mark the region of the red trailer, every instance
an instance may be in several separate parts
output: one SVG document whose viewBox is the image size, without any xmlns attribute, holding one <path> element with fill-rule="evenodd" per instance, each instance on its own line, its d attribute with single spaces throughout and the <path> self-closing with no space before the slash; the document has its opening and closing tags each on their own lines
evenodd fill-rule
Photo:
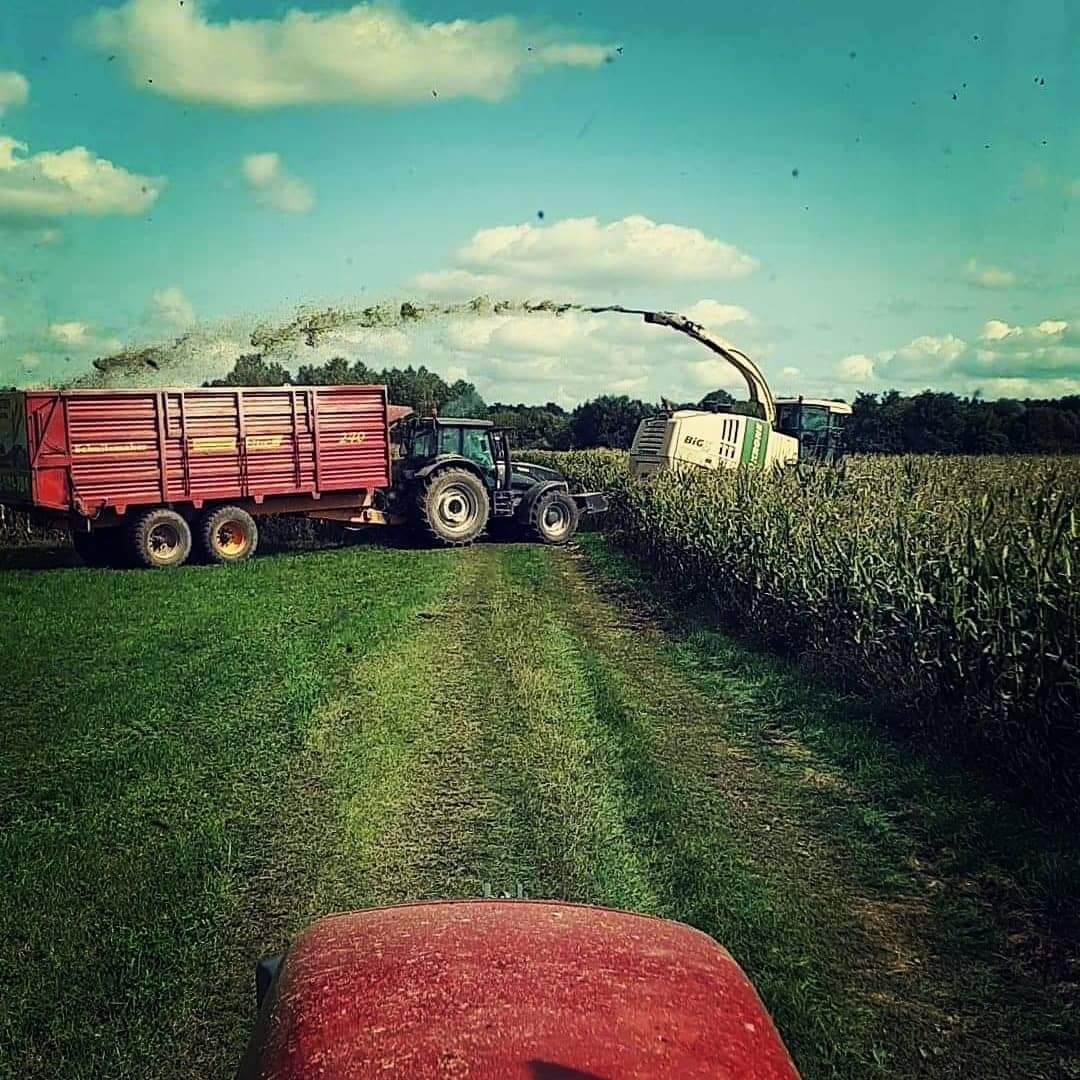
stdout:
<svg viewBox="0 0 1080 1080">
<path fill-rule="evenodd" d="M 257 540 L 255 514 L 297 512 L 369 524 L 385 518 L 374 506 L 376 493 L 391 486 L 390 413 L 385 386 L 285 387 L 31 391 L 0 393 L 0 501 L 72 520 L 76 545 L 85 556 L 101 555 L 102 540 L 129 538 L 134 554 L 147 565 L 166 566 L 184 562 L 194 544 L 216 561 L 234 561 L 250 554 Z"/>
</svg>

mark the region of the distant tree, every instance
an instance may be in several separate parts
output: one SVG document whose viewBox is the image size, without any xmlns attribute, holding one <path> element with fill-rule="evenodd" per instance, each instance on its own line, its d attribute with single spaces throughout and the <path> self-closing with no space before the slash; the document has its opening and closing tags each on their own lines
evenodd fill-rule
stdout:
<svg viewBox="0 0 1080 1080">
<path fill-rule="evenodd" d="M 697 403 L 697 407 L 704 410 L 708 410 L 716 407 L 733 406 L 736 401 L 733 395 L 723 388 L 718 388 L 708 393 Z"/>
<path fill-rule="evenodd" d="M 301 385 L 336 385 L 362 383 L 363 379 L 354 377 L 348 361 L 343 357 L 335 357 L 321 365 L 302 365 L 299 369 L 297 375 L 297 382 Z"/>
<path fill-rule="evenodd" d="M 450 388 L 441 377 L 422 366 L 415 369 L 411 366 L 405 369 L 387 369 L 380 373 L 380 378 L 387 386 L 391 402 L 409 406 L 421 414 L 429 413 L 433 410 L 440 411 L 451 397 Z"/>
<path fill-rule="evenodd" d="M 267 362 L 261 354 L 248 354 L 238 358 L 232 370 L 224 377 L 210 382 L 209 386 L 275 386 L 286 385 L 292 381 L 290 372 L 280 364 Z"/>
<path fill-rule="evenodd" d="M 513 405 L 496 404 L 490 407 L 488 414 L 495 424 L 511 431 L 514 445 L 520 448 L 537 449 L 555 449 L 565 444 L 564 434 L 569 424 L 568 414 L 557 404 L 549 402 L 543 406 Z"/>
<path fill-rule="evenodd" d="M 578 448 L 603 446 L 613 448 L 629 448 L 640 421 L 645 417 L 656 413 L 656 407 L 624 395 L 602 395 L 573 409 L 566 437 L 569 445 Z"/>
<path fill-rule="evenodd" d="M 905 449 L 912 452 L 953 454 L 961 450 L 963 439 L 963 420 L 961 399 L 951 393 L 941 393 L 927 390 L 909 399 L 903 419 L 904 443 Z"/>
<path fill-rule="evenodd" d="M 451 417 L 482 418 L 486 416 L 488 411 L 487 406 L 473 384 L 462 380 L 457 380 L 449 389 L 450 396 L 440 410 L 441 415 Z"/>
</svg>

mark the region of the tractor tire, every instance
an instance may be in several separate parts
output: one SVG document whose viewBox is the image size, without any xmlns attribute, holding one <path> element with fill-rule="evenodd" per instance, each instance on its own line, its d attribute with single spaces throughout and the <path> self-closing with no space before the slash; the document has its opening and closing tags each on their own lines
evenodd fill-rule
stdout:
<svg viewBox="0 0 1080 1080">
<path fill-rule="evenodd" d="M 166 508 L 158 508 L 141 514 L 130 527 L 129 544 L 135 564 L 149 568 L 161 569 L 179 566 L 187 560 L 192 548 L 192 534 L 187 522 L 180 514 Z"/>
<path fill-rule="evenodd" d="M 117 527 L 87 531 L 72 529 L 72 545 L 77 555 L 87 567 L 100 568 L 120 568 L 129 564 L 125 557 L 123 529 Z"/>
<path fill-rule="evenodd" d="M 200 520 L 197 533 L 199 554 L 207 562 L 222 564 L 241 562 L 251 557 L 257 548 L 259 536 L 255 519 L 244 510 L 234 506 L 222 506 L 206 512 Z"/>
<path fill-rule="evenodd" d="M 580 520 L 580 511 L 575 501 L 567 491 L 557 488 L 541 494 L 530 507 L 528 518 L 528 533 L 531 538 L 541 543 L 557 546 L 567 544 L 576 533 Z"/>
<path fill-rule="evenodd" d="M 480 536 L 487 526 L 490 513 L 489 492 L 479 477 L 468 469 L 446 468 L 429 475 L 417 496 L 417 517 L 424 536 L 430 541 L 445 547 L 464 546 L 470 544 Z"/>
</svg>

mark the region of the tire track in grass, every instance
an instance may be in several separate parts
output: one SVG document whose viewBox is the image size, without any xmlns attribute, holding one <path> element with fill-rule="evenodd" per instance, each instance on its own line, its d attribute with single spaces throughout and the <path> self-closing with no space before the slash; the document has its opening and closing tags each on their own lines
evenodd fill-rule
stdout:
<svg viewBox="0 0 1080 1080">
<path fill-rule="evenodd" d="M 881 943 L 873 940 L 839 900 L 846 885 L 845 868 L 821 837 L 801 831 L 777 792 L 769 790 L 744 751 L 723 739 L 725 703 L 707 699 L 663 658 L 656 635 L 596 593 L 570 553 L 555 568 L 580 645 L 589 688 L 629 802 L 628 821 L 664 915 L 694 924 L 722 941 L 749 970 L 807 1076 L 864 1076 L 879 1070 L 884 1062 L 879 1009 L 851 975 L 862 967 L 872 968 L 881 958 Z"/>
<path fill-rule="evenodd" d="M 664 634 L 621 595 L 612 602 L 572 551 L 558 568 L 572 618 L 586 647 L 598 706 L 623 750 L 628 786 L 639 795 L 642 836 L 665 853 L 650 863 L 654 885 L 671 915 L 698 926 L 727 943 L 755 980 L 806 1077 L 868 1076 L 1012 1077 L 1019 1069 L 1032 1078 L 1080 1075 L 1067 1061 L 1070 1019 L 1028 980 L 1001 979 L 985 949 L 993 939 L 981 936 L 982 954 L 965 954 L 953 937 L 958 916 L 977 935 L 987 934 L 986 915 L 955 894 L 948 903 L 910 868 L 910 843 L 857 791 L 835 783 L 827 807 L 819 784 L 810 792 L 747 734 L 760 720 L 800 706 L 783 665 L 702 678 L 683 645 Z M 817 702 L 822 724 L 830 722 L 824 701 Z"/>
<path fill-rule="evenodd" d="M 561 554 L 539 548 L 506 548 L 503 557 L 514 595 L 510 618 L 500 625 L 500 635 L 488 638 L 488 663 L 507 672 L 502 706 L 508 721 L 492 782 L 505 792 L 520 836 L 526 837 L 535 868 L 528 895 L 598 903 L 645 912 L 658 910 L 639 851 L 626 826 L 627 802 L 589 692 L 586 673 L 580 662 L 580 643 L 566 624 L 562 592 L 551 588 L 550 563 Z"/>
<path fill-rule="evenodd" d="M 469 644 L 491 624 L 499 575 L 497 549 L 480 547 L 454 553 L 456 581 L 440 607 L 408 641 L 383 651 L 358 667 L 345 691 L 317 726 L 313 746 L 330 775 L 341 824 L 339 855 L 333 880 L 325 874 L 320 887 L 331 908 L 354 907 L 436 898 L 481 895 L 486 883 L 519 880 L 528 873 L 500 793 L 486 783 L 485 762 L 491 751 L 489 672 L 477 663 L 478 654 Z"/>
</svg>

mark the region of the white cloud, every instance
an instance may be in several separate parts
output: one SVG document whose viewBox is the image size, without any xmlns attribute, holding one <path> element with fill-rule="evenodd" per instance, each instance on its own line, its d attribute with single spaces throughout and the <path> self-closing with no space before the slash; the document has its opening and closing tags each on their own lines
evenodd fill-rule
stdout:
<svg viewBox="0 0 1080 1080">
<path fill-rule="evenodd" d="M 598 67 L 610 54 L 609 47 L 569 40 L 553 31 L 525 31 L 514 17 L 424 23 L 389 5 L 364 3 L 342 10 L 318 11 L 288 10 L 280 17 L 209 22 L 196 0 L 181 4 L 159 0 L 130 0 L 118 7 L 98 10 L 84 25 L 89 41 L 101 50 L 122 55 L 134 84 L 180 100 L 250 109 L 326 102 L 409 103 L 457 98 L 498 101 L 513 91 L 522 77 L 556 67 Z"/>
<path fill-rule="evenodd" d="M 48 328 L 48 336 L 52 341 L 65 346 L 78 347 L 88 343 L 90 328 L 86 323 L 75 321 L 53 323 Z"/>
<path fill-rule="evenodd" d="M 995 341 L 1000 341 L 1015 333 L 1019 332 L 1019 327 L 1012 327 L 1007 323 L 1001 320 L 993 319 L 984 324 L 981 336 L 984 340 Z"/>
<path fill-rule="evenodd" d="M 29 84 L 25 77 L 16 71 L 0 71 L 0 116 L 3 116 L 6 109 L 25 104 L 29 98 Z"/>
<path fill-rule="evenodd" d="M 869 380 L 874 377 L 874 359 L 862 354 L 854 354 L 840 360 L 837 365 L 837 374 L 846 381 L 852 381 L 859 382 Z"/>
<path fill-rule="evenodd" d="M 970 284 L 980 288 L 989 289 L 1002 289 L 1016 285 L 1019 279 L 1016 273 L 997 266 L 986 264 L 981 264 L 974 258 L 968 261 L 964 268 L 964 279 Z"/>
<path fill-rule="evenodd" d="M 164 185 L 164 180 L 133 174 L 80 146 L 57 152 L 50 151 L 29 155 L 27 144 L 0 134 L 0 218 L 48 217 L 78 214 L 97 216 L 117 214 L 130 215 L 141 213 L 152 205 Z"/>
<path fill-rule="evenodd" d="M 1069 326 L 1068 322 L 1064 320 L 1047 319 L 1036 325 L 1034 329 L 1039 333 L 1046 335 L 1054 335 L 1062 333 L 1068 330 Z"/>
<path fill-rule="evenodd" d="M 968 394 L 978 390 L 988 397 L 1009 396 L 1050 397 L 1080 392 L 1080 326 L 1063 319 L 1050 318 L 1028 325 L 1011 325 L 1000 319 L 987 320 L 977 338 L 970 342 L 951 334 L 919 337 L 899 349 L 882 351 L 876 359 L 860 355 L 846 358 L 838 363 L 836 373 L 844 382 L 873 382 L 877 387 L 897 387 L 915 390 L 928 387 Z"/>
<path fill-rule="evenodd" d="M 179 286 L 171 286 L 153 293 L 147 312 L 147 318 L 149 322 L 163 324 L 174 329 L 183 329 L 197 321 L 194 306 Z"/>
<path fill-rule="evenodd" d="M 410 336 L 400 329 L 376 327 L 372 328 L 358 327 L 341 331 L 334 339 L 342 344 L 358 349 L 361 355 L 366 357 L 371 356 L 374 362 L 392 364 L 409 356 L 412 346 Z"/>
<path fill-rule="evenodd" d="M 672 224 L 659 224 L 642 215 L 634 215 L 603 225 L 595 217 L 570 219 L 543 226 L 526 223 L 480 230 L 457 252 L 457 261 L 468 271 L 528 286 L 564 283 L 574 289 L 623 284 L 689 282 L 739 278 L 756 270 L 758 261 L 732 245 L 706 235 L 698 229 Z"/>
<path fill-rule="evenodd" d="M 719 328 L 734 323 L 747 322 L 751 320 L 750 311 L 738 305 L 722 303 L 715 300 L 703 300 L 685 309 L 682 313 L 692 320 L 708 328 Z"/>
<path fill-rule="evenodd" d="M 801 369 L 793 366 L 786 366 L 781 369 L 780 375 L 784 378 L 790 379 L 795 378 L 801 375 Z"/>
<path fill-rule="evenodd" d="M 732 366 L 718 357 L 706 355 L 701 359 L 691 360 L 684 366 L 695 394 L 682 396 L 703 396 L 703 391 L 720 388 L 743 391 L 745 397 L 746 383 Z"/>
<path fill-rule="evenodd" d="M 968 347 L 965 341 L 951 334 L 941 336 L 925 335 L 915 339 L 907 345 L 895 350 L 885 350 L 879 354 L 874 373 L 880 379 L 890 379 L 939 386 L 942 380 L 947 378 L 952 366 Z"/>
<path fill-rule="evenodd" d="M 286 213 L 304 214 L 312 211 L 316 200 L 311 190 L 304 182 L 293 176 L 285 170 L 277 153 L 269 152 L 248 155 L 243 159 L 242 172 L 257 201 L 263 206 Z"/>
<path fill-rule="evenodd" d="M 449 300 L 462 300 L 484 295 L 496 295 L 513 287 L 503 278 L 493 275 L 480 275 L 461 268 L 435 271 L 423 272 L 413 278 L 412 285 L 423 294 L 437 296 Z"/>
</svg>

